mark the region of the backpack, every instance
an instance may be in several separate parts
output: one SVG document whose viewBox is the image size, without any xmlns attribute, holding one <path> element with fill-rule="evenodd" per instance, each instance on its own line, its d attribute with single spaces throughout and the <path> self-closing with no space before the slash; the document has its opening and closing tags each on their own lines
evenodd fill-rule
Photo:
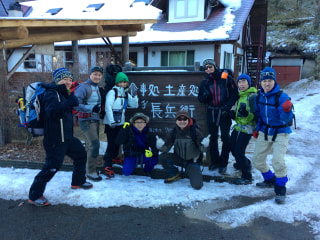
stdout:
<svg viewBox="0 0 320 240">
<path fill-rule="evenodd" d="M 119 72 L 122 72 L 122 67 L 120 65 L 116 64 L 110 64 L 106 66 L 105 75 L 105 84 L 104 89 L 105 93 L 106 93 L 113 88 L 115 84 L 115 80 L 116 76 Z"/>
<path fill-rule="evenodd" d="M 276 93 L 275 98 L 275 103 L 273 104 L 268 103 L 258 102 L 259 99 L 261 94 L 260 91 L 257 93 L 256 99 L 255 97 L 256 101 L 256 105 L 260 104 L 259 103 L 264 105 L 275 106 L 277 108 L 279 105 L 279 99 L 281 95 L 283 92 L 281 89 L 280 91 Z M 296 120 L 294 112 L 294 105 L 292 105 L 293 117 L 291 121 L 285 125 L 279 126 L 278 128 L 288 127 L 289 125 L 289 127 L 293 125 L 293 121 L 294 123 L 294 127 L 296 130 Z M 289 99 L 290 100 L 291 100 L 290 96 Z"/>
<path fill-rule="evenodd" d="M 21 97 L 16 101 L 19 105 L 18 112 L 17 112 L 20 118 L 20 124 L 17 125 L 24 128 L 30 133 L 31 133 L 33 137 L 44 136 L 44 108 L 42 102 L 46 90 L 43 86 L 41 82 L 36 82 L 31 84 L 27 88 L 26 95 L 23 86 L 23 92 L 26 97 Z M 57 95 L 60 103 L 60 98 L 58 92 Z"/>
</svg>

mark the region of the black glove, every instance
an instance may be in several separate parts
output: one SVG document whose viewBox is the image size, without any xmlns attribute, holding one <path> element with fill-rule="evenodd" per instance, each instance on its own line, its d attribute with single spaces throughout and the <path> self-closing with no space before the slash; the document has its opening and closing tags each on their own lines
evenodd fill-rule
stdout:
<svg viewBox="0 0 320 240">
<path fill-rule="evenodd" d="M 231 119 L 235 119 L 236 114 L 234 110 L 230 110 L 232 111 L 229 111 L 229 115 Z"/>
<path fill-rule="evenodd" d="M 95 113 L 99 113 L 101 109 L 100 104 L 97 104 L 93 107 L 92 112 Z"/>
<path fill-rule="evenodd" d="M 248 112 L 246 109 L 246 104 L 244 103 L 240 103 L 240 105 L 238 111 L 238 116 L 241 117 L 247 117 L 249 113 Z"/>
<path fill-rule="evenodd" d="M 71 108 L 78 106 L 79 104 L 77 97 L 74 96 L 74 92 L 71 92 L 66 102 L 66 105 Z"/>
</svg>

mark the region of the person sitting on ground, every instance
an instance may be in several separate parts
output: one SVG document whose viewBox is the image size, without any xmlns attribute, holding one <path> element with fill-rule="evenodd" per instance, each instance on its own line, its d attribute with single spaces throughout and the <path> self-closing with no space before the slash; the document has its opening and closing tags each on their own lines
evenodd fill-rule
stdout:
<svg viewBox="0 0 320 240">
<path fill-rule="evenodd" d="M 116 139 L 116 144 L 123 145 L 123 151 L 125 156 L 122 170 L 123 175 L 127 176 L 132 174 L 136 166 L 141 164 L 141 167 L 144 163 L 144 171 L 147 175 L 151 176 L 151 172 L 156 164 L 158 163 L 158 151 L 156 147 L 156 138 L 154 134 L 149 131 L 148 125 L 149 121 L 149 117 L 142 113 L 136 113 L 130 118 L 130 123 L 126 122 L 123 127 L 120 131 Z"/>
<path fill-rule="evenodd" d="M 43 85 L 46 89 L 41 103 L 43 106 L 45 116 L 44 119 L 44 133 L 43 144 L 46 154 L 45 164 L 40 172 L 36 176 L 29 190 L 29 203 L 39 207 L 50 205 L 49 201 L 43 196 L 47 183 L 52 179 L 62 166 L 65 155 L 69 156 L 73 161 L 73 170 L 71 186 L 72 189 L 89 189 L 93 187 L 92 183 L 86 182 L 86 151 L 81 141 L 73 136 L 73 123 L 72 108 L 78 106 L 78 100 L 71 92 L 70 96 L 68 92 L 72 84 L 72 74 L 65 68 L 59 68 L 53 72 L 53 77 L 54 81 L 52 83 Z"/>
<path fill-rule="evenodd" d="M 203 156 L 203 152 L 205 152 L 209 144 L 210 134 L 205 138 L 203 138 L 201 133 L 194 120 L 187 111 L 180 111 L 176 113 L 175 121 L 176 125 L 173 130 L 168 134 L 166 142 L 157 136 L 157 148 L 164 153 L 159 156 L 159 161 L 166 171 L 168 178 L 165 179 L 164 183 L 172 183 L 178 180 L 183 176 L 178 172 L 178 168 L 175 166 L 180 166 L 186 169 L 186 173 L 190 180 L 190 183 L 193 188 L 198 190 L 202 188 L 203 184 L 203 179 L 200 166 Z M 174 147 L 174 153 L 169 152 L 173 145 Z"/>
<path fill-rule="evenodd" d="M 289 139 L 289 135 L 292 131 L 290 125 L 293 119 L 292 103 L 288 95 L 280 90 L 280 87 L 276 81 L 276 73 L 274 69 L 270 67 L 266 67 L 260 74 L 260 81 L 261 85 L 260 92 L 256 98 L 255 104 L 257 119 L 258 120 L 256 130 L 252 135 L 257 138 L 253 158 L 253 164 L 255 168 L 259 170 L 262 174 L 264 181 L 256 184 L 257 187 L 264 188 L 274 188 L 276 196 L 275 199 L 276 203 L 281 204 L 285 203 L 286 191 L 286 184 L 288 180 L 287 175 L 287 169 L 284 157 L 287 150 Z M 266 162 L 267 156 L 272 150 L 273 152 L 272 164 L 274 171 L 273 173 Z"/>
<path fill-rule="evenodd" d="M 231 112 L 231 117 L 235 120 L 236 124 L 234 125 L 233 130 L 231 136 L 231 154 L 235 157 L 236 163 L 234 164 L 235 168 L 241 170 L 242 172 L 241 178 L 238 179 L 233 183 L 238 184 L 248 184 L 252 183 L 251 165 L 251 161 L 245 156 L 246 149 L 253 133 L 256 125 L 255 121 L 254 108 L 254 102 L 257 91 L 256 87 L 251 87 L 251 78 L 246 74 L 241 74 L 237 80 L 238 87 L 240 91 L 239 94 L 240 97 L 237 103 L 236 110 Z"/>
</svg>

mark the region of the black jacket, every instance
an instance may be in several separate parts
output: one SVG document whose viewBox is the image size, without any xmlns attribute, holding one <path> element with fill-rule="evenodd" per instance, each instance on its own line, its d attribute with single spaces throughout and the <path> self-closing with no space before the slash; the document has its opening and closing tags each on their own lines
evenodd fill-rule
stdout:
<svg viewBox="0 0 320 240">
<path fill-rule="evenodd" d="M 42 99 L 42 102 L 45 115 L 44 128 L 44 139 L 43 141 L 46 146 L 59 144 L 60 143 L 65 142 L 73 138 L 73 128 L 72 105 L 71 107 L 67 100 L 69 97 L 68 90 L 64 84 L 60 85 L 55 85 L 57 83 L 53 82 L 49 84 L 42 84 L 47 89 Z"/>
<path fill-rule="evenodd" d="M 145 153 L 145 150 L 149 150 L 153 153 L 153 157 L 158 155 L 158 151 L 156 147 L 156 139 L 155 135 L 151 132 L 149 131 L 148 127 L 144 127 L 146 128 L 141 132 L 143 133 L 138 133 L 138 130 L 134 130 L 132 125 L 121 129 L 116 139 L 116 144 L 123 145 L 123 147 L 124 155 L 128 157 L 135 157 Z M 145 147 L 139 146 L 135 134 L 139 135 L 139 139 L 144 139 L 143 144 L 145 144 Z"/>
<path fill-rule="evenodd" d="M 226 110 L 230 110 L 233 105 L 234 105 L 238 98 L 238 89 L 233 79 L 229 74 L 227 79 L 222 79 L 221 77 L 222 71 L 216 71 L 210 74 L 207 74 L 206 79 L 203 80 L 200 86 L 198 97 L 198 100 L 202 103 L 206 103 L 208 107 L 213 107 L 220 108 Z"/>
</svg>

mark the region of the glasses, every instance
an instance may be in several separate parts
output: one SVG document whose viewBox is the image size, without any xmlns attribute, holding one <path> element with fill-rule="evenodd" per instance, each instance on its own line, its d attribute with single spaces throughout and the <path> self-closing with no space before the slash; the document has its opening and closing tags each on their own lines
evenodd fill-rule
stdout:
<svg viewBox="0 0 320 240">
<path fill-rule="evenodd" d="M 214 66 L 210 65 L 207 65 L 207 67 L 206 65 L 204 69 L 207 70 L 208 68 L 212 68 Z"/>
<path fill-rule="evenodd" d="M 146 124 L 146 122 L 134 122 L 134 124 L 142 124 L 140 125 L 145 124 Z"/>
<path fill-rule="evenodd" d="M 274 78 L 275 77 L 275 73 L 273 72 L 264 72 L 260 74 L 261 77 L 265 77 L 269 76 Z"/>
<path fill-rule="evenodd" d="M 178 116 L 177 121 L 187 121 L 189 119 L 185 117 L 179 117 Z"/>
</svg>

